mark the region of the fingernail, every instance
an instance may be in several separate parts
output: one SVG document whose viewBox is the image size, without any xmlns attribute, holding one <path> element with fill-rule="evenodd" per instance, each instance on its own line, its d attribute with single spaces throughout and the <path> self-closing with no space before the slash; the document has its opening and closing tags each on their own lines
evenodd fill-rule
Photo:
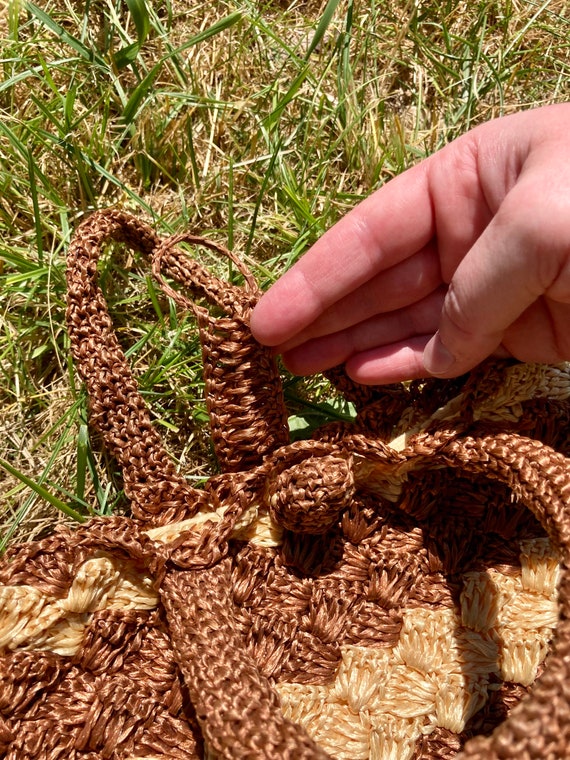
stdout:
<svg viewBox="0 0 570 760">
<path fill-rule="evenodd" d="M 424 366 L 429 373 L 436 376 L 445 374 L 451 369 L 455 362 L 455 358 L 444 345 L 441 340 L 439 333 L 436 333 L 434 337 L 429 342 L 424 350 Z"/>
</svg>

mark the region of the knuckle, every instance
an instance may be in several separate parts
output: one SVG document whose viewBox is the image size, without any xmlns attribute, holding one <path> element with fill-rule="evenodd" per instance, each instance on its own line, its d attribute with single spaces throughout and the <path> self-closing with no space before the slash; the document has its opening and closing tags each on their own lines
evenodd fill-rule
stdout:
<svg viewBox="0 0 570 760">
<path fill-rule="evenodd" d="M 466 300 L 462 295 L 453 281 L 449 285 L 445 299 L 443 304 L 442 315 L 448 322 L 448 329 L 450 328 L 456 333 L 458 338 L 463 337 L 468 340 L 473 334 L 473 329 L 474 325 L 473 316 L 468 313 L 468 309 L 466 305 Z"/>
</svg>

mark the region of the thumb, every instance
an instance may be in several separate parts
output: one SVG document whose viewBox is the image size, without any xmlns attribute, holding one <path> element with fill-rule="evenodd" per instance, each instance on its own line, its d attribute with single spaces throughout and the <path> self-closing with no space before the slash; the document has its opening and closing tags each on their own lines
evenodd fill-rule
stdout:
<svg viewBox="0 0 570 760">
<path fill-rule="evenodd" d="M 510 322 L 510 314 L 499 313 L 491 315 L 488 310 L 488 304 L 493 302 L 493 283 L 483 283 L 477 289 L 477 284 L 468 274 L 458 271 L 450 285 L 443 304 L 438 330 L 429 341 L 424 349 L 423 360 L 425 368 L 430 375 L 445 377 L 454 377 L 469 371 L 492 354 L 499 348 L 506 328 Z"/>
<path fill-rule="evenodd" d="M 425 369 L 432 375 L 443 377 L 453 377 L 467 372 L 499 349 L 506 331 L 548 288 L 548 266 L 540 265 L 550 253 L 542 251 L 536 236 L 520 229 L 516 233 L 510 224 L 508 231 L 496 216 L 459 265 L 452 278 L 444 301 L 437 331 L 425 347 L 423 357 Z"/>
<path fill-rule="evenodd" d="M 423 360 L 424 367 L 430 375 L 445 378 L 458 376 L 472 369 L 478 364 L 495 352 L 502 340 L 492 335 L 477 336 L 473 334 L 468 336 L 464 331 L 460 331 L 454 326 L 450 326 L 448 318 L 444 317 L 440 328 L 430 340 L 424 349 Z M 462 348 L 457 348 L 455 344 L 459 337 L 460 333 L 462 337 Z M 442 331 L 447 337 L 442 339 Z"/>
</svg>

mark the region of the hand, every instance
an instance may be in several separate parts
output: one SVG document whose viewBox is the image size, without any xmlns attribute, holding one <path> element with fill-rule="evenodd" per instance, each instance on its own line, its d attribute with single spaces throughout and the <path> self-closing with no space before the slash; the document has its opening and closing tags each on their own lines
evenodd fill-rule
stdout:
<svg viewBox="0 0 570 760">
<path fill-rule="evenodd" d="M 287 367 L 296 374 L 310 374 L 344 362 L 348 373 L 358 383 L 381 384 L 428 376 L 452 377 L 464 373 L 491 355 L 552 364 L 570 359 L 570 103 L 523 112 L 482 124 L 379 189 L 332 227 L 261 299 L 253 312 L 251 325 L 254 337 L 282 353 Z"/>
</svg>

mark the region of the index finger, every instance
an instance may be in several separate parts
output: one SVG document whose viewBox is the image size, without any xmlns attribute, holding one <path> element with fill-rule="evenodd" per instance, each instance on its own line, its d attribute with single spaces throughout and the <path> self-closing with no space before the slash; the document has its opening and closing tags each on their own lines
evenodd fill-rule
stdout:
<svg viewBox="0 0 570 760">
<path fill-rule="evenodd" d="M 434 219 L 427 178 L 427 162 L 424 161 L 389 182 L 362 202 L 323 235 L 302 258 L 263 295 L 252 314 L 251 329 L 257 340 L 266 345 L 277 346 L 286 342 L 313 322 L 321 313 L 381 271 L 394 265 L 423 248 L 434 235 Z"/>
</svg>

